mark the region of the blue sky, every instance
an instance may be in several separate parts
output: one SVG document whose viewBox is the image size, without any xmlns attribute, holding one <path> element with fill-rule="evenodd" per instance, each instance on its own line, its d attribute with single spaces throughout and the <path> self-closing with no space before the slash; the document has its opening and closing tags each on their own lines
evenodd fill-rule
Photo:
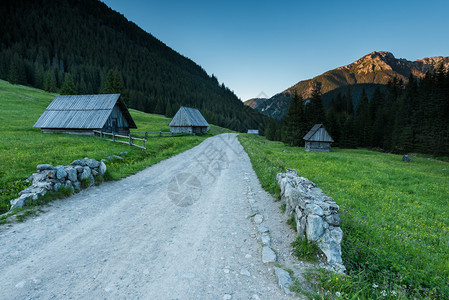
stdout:
<svg viewBox="0 0 449 300">
<path fill-rule="evenodd" d="M 449 56 L 449 0 L 406 1 L 385 0 L 367 1 L 332 0 L 324 1 L 212 1 L 183 1 L 165 0 L 161 1 L 115 0 L 102 1 L 181 54 L 191 59 L 204 68 L 209 74 L 213 74 L 244 101 L 264 93 L 269 97 L 288 88 L 299 81 L 311 78 L 331 69 L 348 64 L 373 51 L 390 51 L 398 58 L 413 60 L 431 56 Z"/>
</svg>

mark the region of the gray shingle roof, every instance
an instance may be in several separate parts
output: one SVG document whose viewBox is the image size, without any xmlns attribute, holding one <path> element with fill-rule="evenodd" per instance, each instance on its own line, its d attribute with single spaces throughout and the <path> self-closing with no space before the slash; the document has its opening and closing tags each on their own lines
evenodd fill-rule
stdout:
<svg viewBox="0 0 449 300">
<path fill-rule="evenodd" d="M 323 124 L 317 124 L 312 127 L 312 128 L 304 137 L 303 139 L 307 141 L 324 142 L 334 142 L 334 141 L 324 127 Z"/>
<path fill-rule="evenodd" d="M 86 129 L 94 129 L 103 128 L 115 105 L 117 104 L 128 123 L 130 128 L 137 128 L 126 106 L 120 98 L 120 94 L 104 94 L 100 95 L 71 95 L 57 96 L 50 104 L 34 125 L 33 127 L 42 128 Z"/>
<path fill-rule="evenodd" d="M 181 107 L 175 115 L 169 124 L 169 126 L 173 127 L 178 126 L 203 126 L 208 127 L 209 125 L 198 109 L 181 106 Z"/>
</svg>

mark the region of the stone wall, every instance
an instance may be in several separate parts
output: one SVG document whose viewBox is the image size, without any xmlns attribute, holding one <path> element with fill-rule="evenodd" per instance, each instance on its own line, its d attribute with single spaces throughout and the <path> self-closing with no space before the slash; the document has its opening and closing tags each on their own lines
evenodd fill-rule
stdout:
<svg viewBox="0 0 449 300">
<path fill-rule="evenodd" d="M 26 180 L 32 183 L 32 185 L 19 193 L 19 198 L 10 201 L 11 205 L 10 211 L 16 208 L 25 206 L 29 203 L 43 196 L 49 191 L 57 191 L 63 187 L 72 191 L 72 193 L 80 191 L 82 187 L 81 181 L 85 181 L 89 187 L 95 183 L 95 177 L 98 175 L 104 175 L 106 171 L 106 166 L 103 161 L 100 162 L 94 159 L 85 158 L 82 160 L 76 160 L 67 166 L 60 165 L 55 167 L 49 164 L 41 164 L 37 166 L 37 172 L 35 173 Z"/>
<path fill-rule="evenodd" d="M 286 208 L 285 213 L 289 215 L 294 215 L 297 226 L 298 235 L 302 238 L 306 238 L 310 241 L 316 242 L 326 257 L 328 263 L 335 272 L 342 273 L 345 269 L 342 263 L 341 252 L 341 243 L 343 236 L 343 232 L 340 227 L 340 218 L 338 213 L 339 207 L 332 198 L 325 195 L 321 189 L 317 188 L 314 183 L 303 177 L 298 176 L 296 170 L 288 169 L 286 173 L 281 173 L 277 174 L 277 182 L 280 186 L 282 203 L 285 203 Z"/>
</svg>

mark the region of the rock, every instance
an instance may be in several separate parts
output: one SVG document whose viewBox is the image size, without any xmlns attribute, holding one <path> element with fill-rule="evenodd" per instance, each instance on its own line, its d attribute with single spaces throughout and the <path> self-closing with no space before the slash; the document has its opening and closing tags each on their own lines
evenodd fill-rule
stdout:
<svg viewBox="0 0 449 300">
<path fill-rule="evenodd" d="M 261 241 L 263 245 L 270 246 L 271 244 L 271 239 L 270 235 L 266 234 L 265 234 L 261 236 Z"/>
<path fill-rule="evenodd" d="M 95 181 L 94 177 L 92 176 L 94 175 L 90 175 L 89 178 L 89 183 L 90 181 L 89 186 L 90 186 L 94 185 Z"/>
<path fill-rule="evenodd" d="M 412 160 L 408 155 L 404 155 L 402 158 L 402 161 L 408 162 L 412 162 Z"/>
<path fill-rule="evenodd" d="M 228 294 L 226 294 L 223 296 L 223 300 L 228 300 L 232 299 L 232 295 Z"/>
<path fill-rule="evenodd" d="M 318 242 L 321 237 L 322 236 L 324 231 L 323 224 L 323 219 L 319 216 L 311 214 L 307 216 L 306 231 L 306 235 L 308 240 L 311 241 Z"/>
<path fill-rule="evenodd" d="M 74 191 L 77 192 L 79 192 L 81 189 L 81 183 L 78 181 L 74 181 L 76 182 L 72 182 L 73 188 L 74 186 Z"/>
<path fill-rule="evenodd" d="M 325 219 L 328 224 L 335 226 L 339 226 L 340 224 L 340 218 L 338 214 L 332 214 L 327 216 L 326 215 Z"/>
<path fill-rule="evenodd" d="M 269 247 L 268 246 L 264 246 L 262 250 L 262 262 L 265 263 L 273 263 L 277 261 L 277 257 L 274 251 Z"/>
<path fill-rule="evenodd" d="M 69 165 L 76 166 L 85 166 L 88 164 L 83 160 L 75 160 Z"/>
<path fill-rule="evenodd" d="M 251 276 L 250 272 L 246 269 L 242 269 L 240 272 L 240 275 L 246 276 L 250 277 Z"/>
<path fill-rule="evenodd" d="M 275 267 L 274 266 L 276 276 L 277 276 L 279 286 L 286 294 L 290 294 L 291 292 L 289 289 L 289 288 L 293 283 L 289 273 L 281 268 Z"/>
<path fill-rule="evenodd" d="M 266 227 L 259 225 L 258 227 L 258 231 L 262 234 L 270 232 L 268 231 L 270 230 Z"/>
<path fill-rule="evenodd" d="M 290 153 L 291 152 L 285 149 L 283 149 L 282 152 L 286 153 Z"/>
<path fill-rule="evenodd" d="M 67 179 L 73 182 L 77 181 L 77 170 L 75 168 L 71 167 L 68 167 L 65 169 L 67 173 Z"/>
<path fill-rule="evenodd" d="M 33 187 L 40 188 L 40 189 L 53 190 L 53 184 L 51 182 L 43 181 L 41 182 L 39 182 L 35 184 L 33 184 Z"/>
<path fill-rule="evenodd" d="M 257 224 L 261 224 L 263 221 L 263 216 L 259 214 L 258 214 L 254 216 L 254 222 Z"/>
<path fill-rule="evenodd" d="M 341 248 L 340 244 L 343 236 L 342 230 L 338 227 L 337 227 L 332 230 L 327 230 L 322 237 L 320 242 L 318 244 L 320 248 L 326 256 L 328 262 L 331 266 L 335 264 L 342 264 L 341 252 Z"/>
<path fill-rule="evenodd" d="M 300 238 L 304 238 L 306 235 L 306 223 L 307 219 L 306 216 L 303 216 L 301 219 L 297 220 L 296 219 L 297 229 L 297 233 Z"/>
<path fill-rule="evenodd" d="M 54 170 L 55 168 L 50 164 L 39 164 L 37 167 L 38 172 L 39 171 L 48 170 Z"/>
<path fill-rule="evenodd" d="M 65 171 L 64 166 L 57 166 L 56 169 L 56 177 L 57 179 L 62 181 L 63 179 L 64 181 L 67 176 L 67 172 Z"/>
<path fill-rule="evenodd" d="M 93 159 L 90 159 L 86 160 L 86 165 L 91 168 L 96 168 L 100 166 L 100 162 L 96 161 L 98 160 Z"/>
<path fill-rule="evenodd" d="M 324 213 L 323 209 L 319 206 L 315 204 L 307 204 L 305 208 L 305 213 L 308 214 L 312 214 L 320 216 L 323 216 L 324 214 Z"/>
<path fill-rule="evenodd" d="M 32 182 L 34 177 L 33 175 L 32 175 L 28 177 L 25 181 L 28 183 Z"/>
<path fill-rule="evenodd" d="M 103 176 L 105 173 L 107 169 L 107 168 L 104 162 L 101 162 L 99 168 L 99 174 Z"/>
<path fill-rule="evenodd" d="M 124 152 L 120 152 L 118 155 L 123 157 L 125 154 Z"/>
<path fill-rule="evenodd" d="M 92 169 L 91 171 L 93 176 L 97 176 L 99 174 L 97 170 L 96 169 Z"/>
<path fill-rule="evenodd" d="M 55 192 L 59 191 L 60 187 L 61 189 L 62 184 L 58 182 L 53 186 L 53 191 Z"/>
<path fill-rule="evenodd" d="M 72 194 L 73 192 L 74 194 L 75 189 L 72 183 L 72 181 L 68 180 L 67 180 L 64 185 L 64 186 L 66 189 L 70 189 Z"/>
<path fill-rule="evenodd" d="M 10 205 L 11 205 L 10 211 L 14 209 L 15 208 L 20 208 L 24 207 L 29 200 L 33 198 L 31 197 L 35 194 L 25 194 L 23 195 L 22 195 L 18 198 L 10 201 Z"/>
<path fill-rule="evenodd" d="M 122 157 L 117 155 L 113 155 L 114 158 L 121 160 L 124 158 Z"/>
<path fill-rule="evenodd" d="M 87 167 L 83 167 L 83 171 L 78 176 L 79 181 L 81 181 L 87 179 L 91 176 L 91 170 L 90 168 L 86 166 Z"/>
<path fill-rule="evenodd" d="M 107 156 L 106 158 L 109 160 L 113 160 L 114 157 L 112 156 Z"/>
</svg>

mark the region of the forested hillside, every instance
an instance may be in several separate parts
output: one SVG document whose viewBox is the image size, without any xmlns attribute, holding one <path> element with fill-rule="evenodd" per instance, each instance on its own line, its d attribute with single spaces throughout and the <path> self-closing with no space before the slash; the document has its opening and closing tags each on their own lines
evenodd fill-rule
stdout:
<svg viewBox="0 0 449 300">
<path fill-rule="evenodd" d="M 410 75 L 406 86 L 400 81 L 393 79 L 384 90 L 377 87 L 370 98 L 363 89 L 359 104 L 355 105 L 352 93 L 338 93 L 332 100 L 327 111 L 324 109 L 322 97 L 317 89 L 313 94 L 310 103 L 304 106 L 301 99 L 298 95 L 292 102 L 282 127 L 277 127 L 275 122 L 271 122 L 267 127 L 266 132 L 267 138 L 281 140 L 291 145 L 301 146 L 305 142 L 301 139 L 315 123 L 324 123 L 336 143 L 334 145 L 347 148 L 360 147 L 370 147 L 398 153 L 404 153 L 415 152 L 449 156 L 449 72 L 441 68 L 434 74 L 428 73 L 423 79 L 419 80 Z"/>
<path fill-rule="evenodd" d="M 218 81 L 214 76 L 210 76 L 197 64 L 174 51 L 163 43 L 99 1 L 95 0 L 38 0 L 34 1 L 18 0 L 3 0 L 0 9 L 0 16 L 2 23 L 0 30 L 0 78 L 16 83 L 37 87 L 52 92 L 59 92 L 65 81 L 73 80 L 75 91 L 80 94 L 95 94 L 106 90 L 105 83 L 108 72 L 114 70 L 122 84 L 124 97 L 129 106 L 142 111 L 172 116 L 180 105 L 192 106 L 200 109 L 208 122 L 240 131 L 250 128 L 258 128 L 262 130 L 268 118 L 243 105 L 233 92 Z"/>
</svg>

